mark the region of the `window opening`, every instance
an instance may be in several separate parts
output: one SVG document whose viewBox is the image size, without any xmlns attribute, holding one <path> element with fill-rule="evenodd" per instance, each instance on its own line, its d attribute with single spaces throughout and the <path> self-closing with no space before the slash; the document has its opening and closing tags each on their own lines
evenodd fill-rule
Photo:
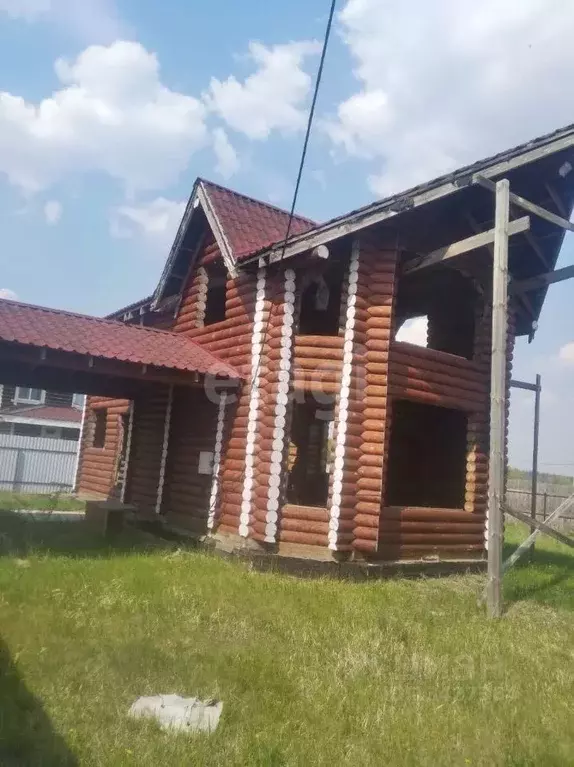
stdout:
<svg viewBox="0 0 574 767">
<path fill-rule="evenodd" d="M 390 435 L 387 494 L 386 506 L 410 506 L 464 509 L 465 499 L 467 437 L 467 415 L 462 411 L 401 400 L 393 404 L 392 421 Z"/>
</svg>

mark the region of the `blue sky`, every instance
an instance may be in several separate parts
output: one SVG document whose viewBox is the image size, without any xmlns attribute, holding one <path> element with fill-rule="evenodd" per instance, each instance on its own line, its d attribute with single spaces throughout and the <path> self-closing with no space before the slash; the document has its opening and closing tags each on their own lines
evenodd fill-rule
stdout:
<svg viewBox="0 0 574 767">
<path fill-rule="evenodd" d="M 25 301 L 102 315 L 153 291 L 193 182 L 198 174 L 283 206 L 289 205 L 314 74 L 329 5 L 328 0 L 294 0 L 284 3 L 177 0 L 0 0 L 0 287 Z M 574 11 L 557 0 L 469 1 L 340 0 L 298 211 L 320 221 L 573 121 L 574 109 L 569 99 Z M 544 469 L 574 473 L 574 448 L 569 435 L 573 424 L 574 342 L 573 286 L 568 284 L 552 287 L 534 344 L 518 341 L 514 374 L 527 379 L 542 372 L 544 385 L 541 461 Z M 532 401 L 526 392 L 513 393 L 511 453 L 513 464 L 529 465 Z M 560 263 L 574 263 L 574 246 L 568 238 Z"/>
</svg>

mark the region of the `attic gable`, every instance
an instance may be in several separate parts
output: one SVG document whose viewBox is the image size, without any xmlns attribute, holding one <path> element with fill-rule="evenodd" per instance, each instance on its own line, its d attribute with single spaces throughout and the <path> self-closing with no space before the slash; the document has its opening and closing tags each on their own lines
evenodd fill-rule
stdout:
<svg viewBox="0 0 574 767">
<path fill-rule="evenodd" d="M 181 292 L 186 281 L 190 277 L 207 228 L 212 231 L 228 273 L 235 276 L 237 264 L 248 257 L 284 239 L 287 233 L 289 213 L 277 207 L 264 203 L 203 179 L 197 179 L 153 300 L 154 308 L 162 301 Z M 291 235 L 303 234 L 316 226 L 314 222 L 304 217 L 294 216 L 291 227 Z"/>
</svg>

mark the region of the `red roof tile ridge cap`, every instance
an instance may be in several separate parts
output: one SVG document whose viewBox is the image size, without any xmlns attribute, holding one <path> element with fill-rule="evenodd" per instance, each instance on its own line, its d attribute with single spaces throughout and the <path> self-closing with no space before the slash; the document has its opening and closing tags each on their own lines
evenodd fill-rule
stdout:
<svg viewBox="0 0 574 767">
<path fill-rule="evenodd" d="M 216 188 L 247 200 L 287 216 L 291 215 L 289 211 L 273 204 L 261 200 L 204 178 L 201 176 L 198 180 L 202 183 Z M 293 218 L 309 223 L 313 227 L 317 227 L 319 223 L 305 216 L 295 213 Z"/>
</svg>

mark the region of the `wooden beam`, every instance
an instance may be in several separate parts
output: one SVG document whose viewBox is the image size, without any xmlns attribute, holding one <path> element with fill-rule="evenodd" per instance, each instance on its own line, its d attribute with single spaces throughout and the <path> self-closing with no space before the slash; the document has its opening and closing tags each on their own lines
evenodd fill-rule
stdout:
<svg viewBox="0 0 574 767">
<path fill-rule="evenodd" d="M 537 519 L 505 506 L 504 511 L 505 513 L 526 524 L 537 529 L 540 533 L 545 534 L 563 544 L 571 548 L 574 548 L 574 540 L 558 532 L 548 525 L 538 520 Z"/>
<path fill-rule="evenodd" d="M 562 217 L 554 214 L 542 207 L 514 193 L 510 193 L 510 201 L 514 204 L 526 211 L 562 228 L 570 231 L 574 231 L 574 224 Z M 481 175 L 477 174 L 474 182 L 491 191 L 496 190 L 496 183 Z"/>
<path fill-rule="evenodd" d="M 537 315 L 533 306 L 529 298 L 526 294 L 517 295 L 518 300 L 522 305 L 521 309 L 523 314 L 524 314 L 533 326 Z M 479 225 L 470 212 L 466 212 L 466 216 L 473 230 L 478 234 L 482 231 Z M 492 258 L 493 256 L 493 245 L 488 245 L 487 247 Z M 524 232 L 525 237 L 531 236 L 530 231 Z M 550 268 L 547 264 L 546 268 Z"/>
<path fill-rule="evenodd" d="M 525 280 L 512 282 L 509 288 L 511 294 L 519 294 L 543 288 L 548 285 L 563 281 L 574 277 L 574 265 L 553 271 L 531 278 Z"/>
<path fill-rule="evenodd" d="M 569 213 L 565 204 L 553 185 L 549 182 L 545 182 L 545 186 L 558 211 L 562 217 L 568 219 L 569 217 Z"/>
<path fill-rule="evenodd" d="M 538 391 L 538 386 L 535 384 L 512 379 L 510 385 L 513 389 L 514 388 L 522 389 L 531 391 L 536 392 Z"/>
<path fill-rule="evenodd" d="M 403 269 L 403 274 L 410 274 L 420 270 L 437 264 L 449 259 L 479 248 L 491 245 L 495 242 L 495 229 L 477 234 L 434 251 L 427 255 L 406 264 Z M 524 217 L 509 223 L 507 231 L 509 236 L 529 231 L 530 221 L 529 217 Z"/>
<path fill-rule="evenodd" d="M 502 505 L 504 497 L 504 441 L 505 431 L 507 358 L 506 354 L 508 323 L 508 243 L 510 205 L 509 201 L 510 191 L 509 181 L 504 179 L 496 183 L 495 239 L 494 244 L 493 277 L 492 337 L 491 378 L 490 445 L 488 495 L 488 564 L 487 607 L 489 618 L 501 617 L 502 611 L 502 554 L 503 538 Z"/>
<path fill-rule="evenodd" d="M 531 231 L 525 232 L 525 238 L 528 244 L 533 251 L 546 269 L 551 269 L 550 263 L 548 259 L 547 259 L 538 242 L 533 235 Z"/>
<path fill-rule="evenodd" d="M 506 561 L 503 566 L 503 572 L 505 572 L 516 563 L 521 556 L 532 546 L 541 531 L 537 529 L 520 545 Z M 570 508 L 574 505 L 574 494 L 565 499 L 555 511 L 546 519 L 545 524 L 548 526 L 553 522 L 558 519 Z M 529 518 L 528 523 L 532 522 Z"/>
</svg>

